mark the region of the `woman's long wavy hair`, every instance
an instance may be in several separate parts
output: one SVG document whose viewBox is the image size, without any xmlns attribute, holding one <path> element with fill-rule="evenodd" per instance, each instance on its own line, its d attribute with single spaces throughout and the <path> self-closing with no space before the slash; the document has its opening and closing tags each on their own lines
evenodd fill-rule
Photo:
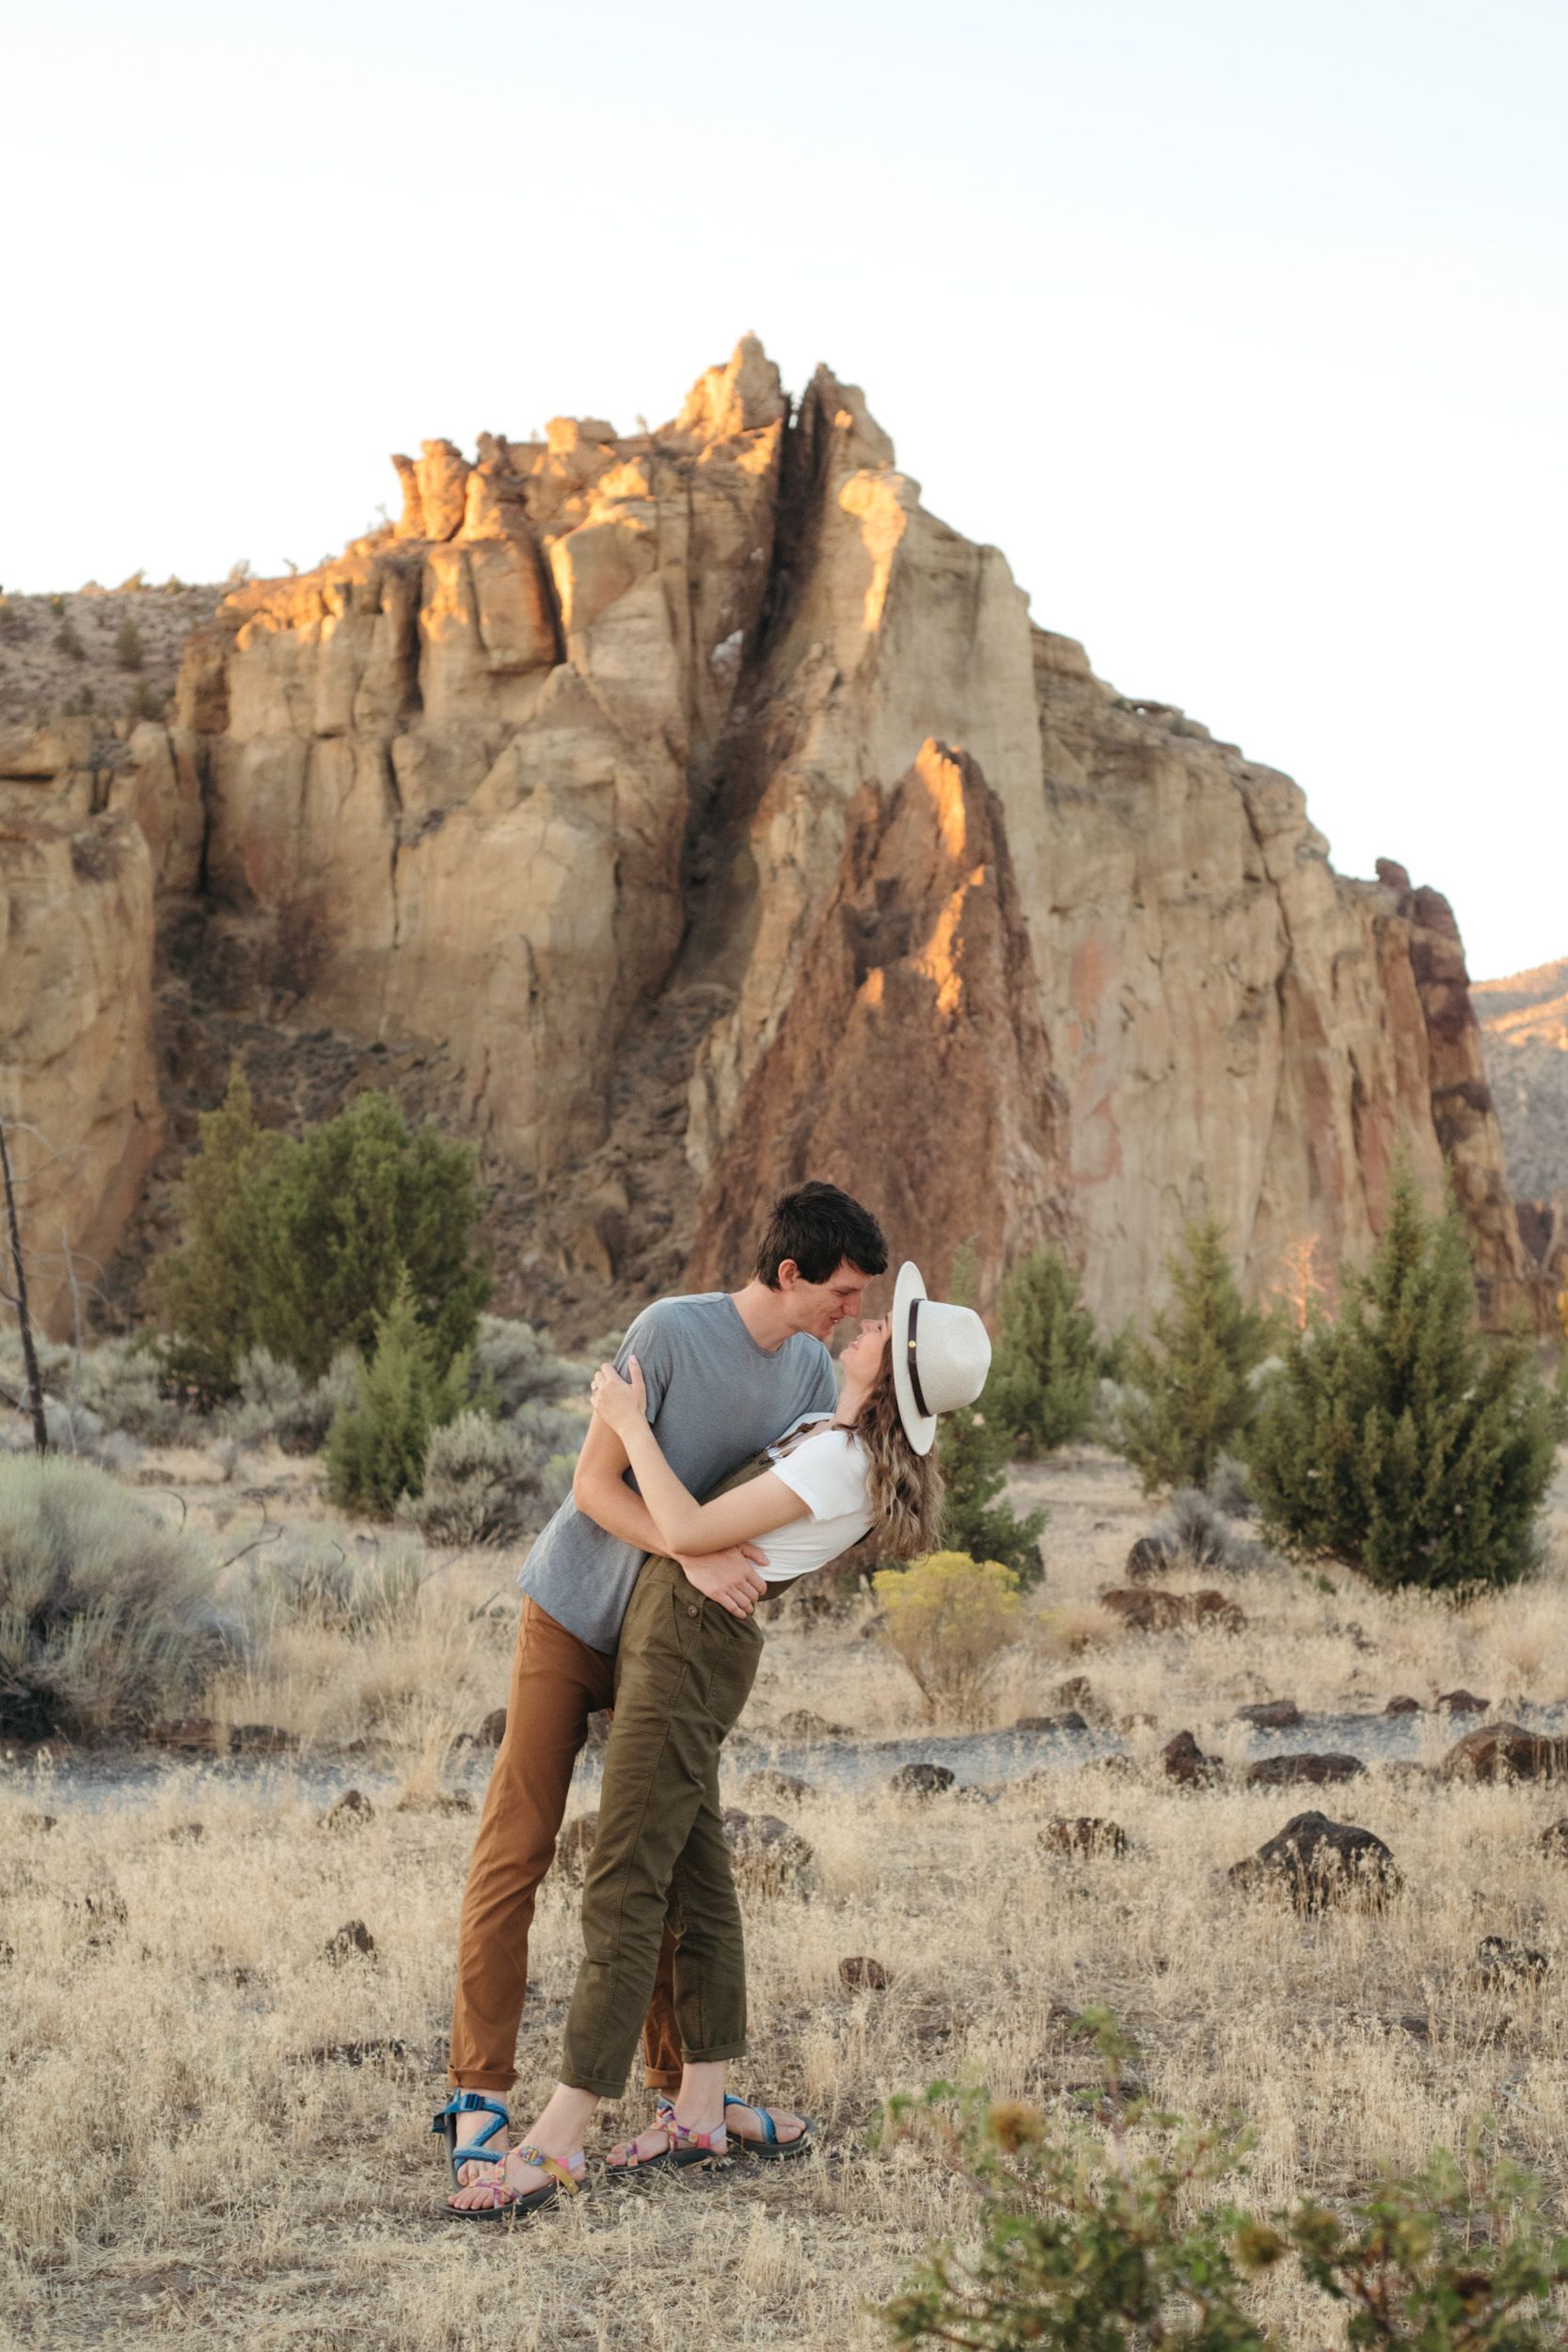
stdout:
<svg viewBox="0 0 1568 2352">
<path fill-rule="evenodd" d="M 857 1431 L 870 1458 L 869 1494 L 875 1521 L 870 1535 L 888 1555 L 902 1559 L 919 1558 L 939 1547 L 943 1483 L 934 1452 L 922 1455 L 910 1444 L 899 1412 L 894 1378 L 891 1341 L 877 1381 L 858 1417 Z"/>
</svg>

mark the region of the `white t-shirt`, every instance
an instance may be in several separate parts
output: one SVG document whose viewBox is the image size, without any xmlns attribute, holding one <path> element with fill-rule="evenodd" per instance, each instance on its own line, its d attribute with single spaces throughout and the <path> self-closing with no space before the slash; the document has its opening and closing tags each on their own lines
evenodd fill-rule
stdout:
<svg viewBox="0 0 1568 2352">
<path fill-rule="evenodd" d="M 852 1430 L 834 1428 L 827 1416 L 818 1428 L 785 1454 L 778 1444 L 768 1449 L 771 1472 L 807 1503 L 810 1515 L 757 1536 L 756 1543 L 769 1557 L 758 1571 L 766 1582 L 784 1581 L 819 1568 L 861 1540 L 872 1527 L 869 1489 L 870 1460 L 863 1443 Z"/>
</svg>

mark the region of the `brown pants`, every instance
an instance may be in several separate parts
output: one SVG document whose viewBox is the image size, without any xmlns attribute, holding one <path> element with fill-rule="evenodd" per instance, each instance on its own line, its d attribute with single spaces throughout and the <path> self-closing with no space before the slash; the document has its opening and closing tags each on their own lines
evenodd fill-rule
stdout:
<svg viewBox="0 0 1568 2352">
<path fill-rule="evenodd" d="M 462 1912 L 449 2079 L 457 2088 L 503 2094 L 516 2081 L 515 2046 L 527 1985 L 528 1937 L 538 1886 L 551 1863 L 577 1757 L 585 1742 L 589 1714 L 612 1706 L 615 1661 L 585 1645 L 525 1597 L 508 1696 L 506 1731 L 493 1768 L 469 1868 Z M 681 2045 L 673 2005 L 673 1943 L 666 1926 L 642 2037 L 645 2080 L 651 2088 L 673 2092 L 682 2078 Z"/>
</svg>

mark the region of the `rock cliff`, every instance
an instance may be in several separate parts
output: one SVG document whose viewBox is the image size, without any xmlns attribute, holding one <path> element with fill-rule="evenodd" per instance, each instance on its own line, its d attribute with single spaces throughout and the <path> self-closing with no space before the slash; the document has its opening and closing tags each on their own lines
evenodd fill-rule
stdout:
<svg viewBox="0 0 1568 2352">
<path fill-rule="evenodd" d="M 126 728 L 107 754 L 82 721 L 16 738 L 0 768 L 53 822 L 140 836 L 142 864 L 113 902 L 110 1000 L 73 978 L 84 1129 L 107 1136 L 70 1214 L 104 1247 L 157 1136 L 147 1066 L 154 1031 L 177 1142 L 237 1051 L 282 1120 L 376 1076 L 482 1139 L 503 1298 L 582 1333 L 684 1278 L 735 1279 L 759 1197 L 808 1167 L 863 1189 L 939 1281 L 959 1240 L 975 1240 L 985 1298 L 1010 1255 L 1049 1234 L 1081 1256 L 1096 1310 L 1117 1320 L 1145 1303 L 1186 1216 L 1212 1208 L 1259 1290 L 1311 1248 L 1323 1277 L 1375 1232 L 1398 1151 L 1435 1196 L 1447 1163 L 1468 1218 L 1488 1316 L 1532 1305 L 1451 915 L 1393 866 L 1367 883 L 1337 877 L 1296 787 L 1172 709 L 1124 700 L 1093 675 L 1081 646 L 1036 627 L 1004 560 L 930 516 L 859 392 L 820 370 L 794 406 L 750 337 L 661 429 L 622 437 L 600 420 L 556 420 L 542 442 L 482 435 L 473 460 L 444 439 L 399 459 L 401 519 L 309 575 L 240 586 L 189 640 L 170 723 Z M 50 1064 L 39 971 L 3 946 L 11 1107 L 25 1110 Z M 68 924 L 103 900 L 58 872 Z M 135 1231 L 146 1245 L 173 1151 L 161 1162 Z M 24 854 L 0 840 L 0 878 Z"/>
<path fill-rule="evenodd" d="M 1525 1244 L 1554 1295 L 1568 1288 L 1568 957 L 1530 970 L 1476 985 L 1474 994 L 1491 1085 L 1497 1099 Z"/>
</svg>

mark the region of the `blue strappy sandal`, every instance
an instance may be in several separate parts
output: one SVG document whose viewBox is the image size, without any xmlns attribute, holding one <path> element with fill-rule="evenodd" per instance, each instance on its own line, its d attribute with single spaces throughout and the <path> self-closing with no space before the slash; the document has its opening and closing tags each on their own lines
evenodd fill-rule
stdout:
<svg viewBox="0 0 1568 2352">
<path fill-rule="evenodd" d="M 788 2160 L 807 2154 L 815 2144 L 815 2124 L 810 2118 L 800 2117 L 802 2130 L 795 2139 L 780 2141 L 776 2124 L 767 2108 L 726 2092 L 724 2098 L 725 2112 L 734 2107 L 747 2107 L 758 2117 L 762 2129 L 760 2137 L 734 2131 L 728 2134 L 730 2145 L 764 2161 Z"/>
<path fill-rule="evenodd" d="M 498 2165 L 503 2162 L 507 2152 L 505 2137 L 511 2123 L 507 2105 L 483 2092 L 459 2090 L 432 2119 L 431 2132 L 446 2138 L 453 2185 L 460 2188 L 459 2167 L 471 2162 Z M 459 2145 L 460 2117 L 486 2114 L 490 2120 L 469 2139 Z M 499 2134 L 502 2143 L 498 2153 L 488 2146 Z"/>
</svg>

